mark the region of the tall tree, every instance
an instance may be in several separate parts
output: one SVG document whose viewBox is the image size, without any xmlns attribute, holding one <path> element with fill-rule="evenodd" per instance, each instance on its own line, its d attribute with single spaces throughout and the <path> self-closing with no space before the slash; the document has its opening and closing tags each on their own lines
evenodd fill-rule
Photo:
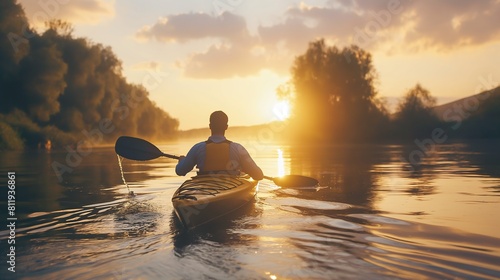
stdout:
<svg viewBox="0 0 500 280">
<path fill-rule="evenodd" d="M 301 137 L 314 140 L 329 141 L 358 141 L 374 137 L 377 132 L 376 128 L 386 119 L 385 110 L 376 97 L 377 93 L 374 86 L 377 75 L 372 63 L 371 54 L 356 46 L 347 47 L 341 50 L 334 46 L 327 46 L 326 42 L 322 39 L 310 43 L 306 52 L 295 59 L 292 69 L 292 81 L 295 91 L 293 119 L 295 134 Z"/>
<path fill-rule="evenodd" d="M 399 136 L 405 139 L 411 139 L 422 136 L 429 136 L 432 130 L 439 125 L 439 121 L 432 108 L 436 105 L 436 99 L 431 96 L 430 92 L 419 84 L 417 84 L 414 88 L 410 89 L 399 103 L 395 116 L 395 128 Z"/>
</svg>

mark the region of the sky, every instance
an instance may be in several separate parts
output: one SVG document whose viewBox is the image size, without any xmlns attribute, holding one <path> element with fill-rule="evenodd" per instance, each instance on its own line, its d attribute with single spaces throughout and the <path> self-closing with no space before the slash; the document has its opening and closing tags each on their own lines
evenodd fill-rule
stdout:
<svg viewBox="0 0 500 280">
<path fill-rule="evenodd" d="M 179 1 L 157 0 L 50 0 L 42 1 L 20 0 L 32 25 L 43 31 L 43 22 L 52 19 L 61 19 L 72 23 L 74 37 L 84 37 L 95 43 L 110 46 L 123 64 L 123 73 L 129 82 L 143 85 L 150 91 L 150 97 L 160 107 L 179 120 L 181 130 L 206 127 L 210 112 L 223 109 L 229 116 L 229 125 L 253 125 L 283 119 L 286 109 L 276 95 L 276 87 L 289 81 L 291 67 L 295 58 L 306 51 L 309 42 L 322 38 L 329 44 L 340 48 L 354 44 L 370 52 L 378 75 L 376 86 L 379 96 L 393 104 L 418 82 L 438 99 L 439 105 L 500 85 L 500 0 L 326 0 L 322 1 L 204 0 Z"/>
</svg>

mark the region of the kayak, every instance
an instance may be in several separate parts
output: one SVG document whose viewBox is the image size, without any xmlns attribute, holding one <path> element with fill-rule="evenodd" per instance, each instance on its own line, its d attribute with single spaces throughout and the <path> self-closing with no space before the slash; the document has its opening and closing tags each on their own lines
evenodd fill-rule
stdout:
<svg viewBox="0 0 500 280">
<path fill-rule="evenodd" d="M 172 201 L 175 213 L 185 228 L 190 229 L 206 224 L 222 217 L 238 209 L 253 200 L 258 188 L 258 182 L 249 177 L 241 176 L 221 175 L 202 175 L 194 177 L 184 182 L 175 192 L 172 198 Z"/>
</svg>

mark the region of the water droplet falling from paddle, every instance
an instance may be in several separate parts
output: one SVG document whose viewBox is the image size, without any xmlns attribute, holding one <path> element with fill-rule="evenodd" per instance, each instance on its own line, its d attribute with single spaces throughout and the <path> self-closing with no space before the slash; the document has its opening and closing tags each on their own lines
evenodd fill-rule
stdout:
<svg viewBox="0 0 500 280">
<path fill-rule="evenodd" d="M 129 186 L 126 181 L 124 175 L 122 164 L 121 158 L 120 155 L 117 154 L 118 161 L 120 169 L 121 175 L 122 180 L 125 185 L 126 185 L 128 192 L 129 195 L 133 196 L 135 195 L 134 192 L 130 190 Z"/>
</svg>

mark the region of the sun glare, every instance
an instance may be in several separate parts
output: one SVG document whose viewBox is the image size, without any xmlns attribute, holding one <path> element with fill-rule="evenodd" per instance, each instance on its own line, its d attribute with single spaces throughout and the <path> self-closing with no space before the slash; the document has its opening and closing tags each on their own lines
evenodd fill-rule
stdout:
<svg viewBox="0 0 500 280">
<path fill-rule="evenodd" d="M 278 120 L 283 121 L 289 118 L 291 113 L 291 107 L 290 102 L 286 100 L 282 100 L 282 101 L 277 102 L 274 107 L 273 110 L 274 115 L 276 116 Z"/>
</svg>

